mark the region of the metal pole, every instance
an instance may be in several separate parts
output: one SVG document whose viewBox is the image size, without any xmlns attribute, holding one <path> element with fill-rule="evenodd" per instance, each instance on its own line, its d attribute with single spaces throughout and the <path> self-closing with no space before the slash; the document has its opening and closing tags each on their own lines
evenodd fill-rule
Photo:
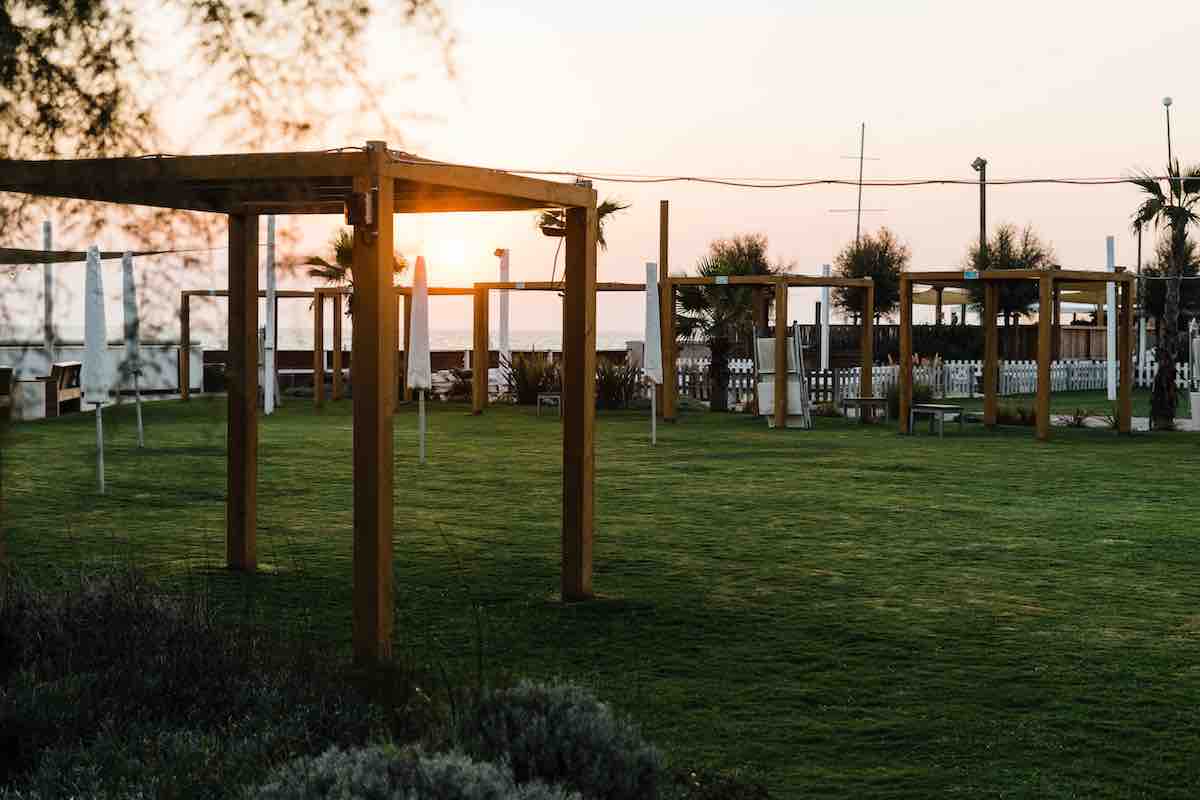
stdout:
<svg viewBox="0 0 1200 800">
<path fill-rule="evenodd" d="M 104 461 L 104 450 L 102 416 L 102 404 L 96 402 L 95 406 L 96 428 L 97 456 L 97 470 L 99 490 L 100 495 L 106 493 Z"/>
<path fill-rule="evenodd" d="M 865 123 L 861 123 L 860 134 L 860 152 L 859 161 L 858 192 L 856 223 L 856 248 L 858 247 L 860 238 L 861 222 L 861 213 L 862 209 L 861 205 L 863 182 L 863 167 L 865 152 Z"/>
<path fill-rule="evenodd" d="M 47 368 L 45 374 L 50 375 L 50 367 L 54 361 L 55 336 L 54 325 L 54 264 L 47 261 L 43 266 L 44 288 L 44 339 L 47 361 Z M 48 251 L 52 249 L 52 223 L 48 220 L 43 222 L 42 230 L 43 236 L 43 250 Z"/>
<path fill-rule="evenodd" d="M 425 464 L 425 445 L 426 423 L 425 398 L 425 390 L 422 388 L 419 392 L 419 464 Z"/>
<path fill-rule="evenodd" d="M 1139 277 L 1137 294 L 1138 312 L 1138 370 L 1143 369 L 1146 357 L 1146 323 L 1145 304 L 1144 281 L 1140 280 L 1142 269 L 1142 227 L 1139 223 L 1137 227 L 1137 273 Z"/>
<path fill-rule="evenodd" d="M 1116 284 L 1109 281 L 1106 285 L 1106 333 L 1107 397 L 1110 402 L 1117 400 L 1117 327 Z M 1110 273 L 1115 272 L 1115 237 L 1109 235 L 1106 239 L 1106 271 Z"/>
<path fill-rule="evenodd" d="M 501 386 L 507 388 L 509 377 L 509 370 L 508 365 L 511 360 L 510 325 L 510 292 L 502 289 L 499 293 L 499 336 L 498 347 L 500 355 L 500 380 Z M 510 281 L 510 269 L 509 250 L 504 248 L 494 250 L 499 259 L 499 282 L 506 282 Z"/>
</svg>

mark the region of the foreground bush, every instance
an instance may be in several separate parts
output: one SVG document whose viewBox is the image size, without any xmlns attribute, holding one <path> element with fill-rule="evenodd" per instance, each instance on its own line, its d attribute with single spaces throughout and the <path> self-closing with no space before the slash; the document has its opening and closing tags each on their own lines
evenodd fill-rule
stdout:
<svg viewBox="0 0 1200 800">
<path fill-rule="evenodd" d="M 489 693 L 463 715 L 455 729 L 457 744 L 467 753 L 481 760 L 508 762 L 518 783 L 538 781 L 569 786 L 588 798 L 607 800 L 647 800 L 656 797 L 663 766 L 659 751 L 643 740 L 635 725 L 614 715 L 607 705 L 577 686 L 561 684 L 548 685 L 525 681 L 510 689 Z"/>
<path fill-rule="evenodd" d="M 459 753 L 425 755 L 418 750 L 399 750 L 389 747 L 374 747 L 350 751 L 332 749 L 317 757 L 299 759 L 284 766 L 253 795 L 254 800 L 423 800 L 579 800 L 579 794 L 536 781 L 517 786 L 509 769 L 489 763 L 475 761 Z"/>
</svg>

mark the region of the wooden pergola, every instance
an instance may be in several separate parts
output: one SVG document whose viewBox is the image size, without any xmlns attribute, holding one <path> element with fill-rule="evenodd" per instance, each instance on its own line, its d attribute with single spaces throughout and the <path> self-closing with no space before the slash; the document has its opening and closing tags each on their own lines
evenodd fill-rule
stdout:
<svg viewBox="0 0 1200 800">
<path fill-rule="evenodd" d="M 997 318 L 999 311 L 999 284 L 1005 281 L 1036 281 L 1039 287 L 1036 422 L 1037 438 L 1044 441 L 1050 438 L 1051 365 L 1054 355 L 1054 331 L 1058 318 L 1055 308 L 1059 291 L 1084 289 L 1113 282 L 1119 290 L 1118 350 L 1119 354 L 1118 429 L 1123 433 L 1131 432 L 1133 370 L 1132 361 L 1133 301 L 1135 276 L 1120 269 L 1114 272 L 1063 269 L 1041 270 L 1013 270 L 903 272 L 900 284 L 900 432 L 909 433 L 909 411 L 912 405 L 912 312 L 914 283 L 938 289 L 949 287 L 965 288 L 982 283 L 984 290 L 984 423 L 990 427 L 996 424 L 998 405 L 998 372 L 999 368 Z"/>
<path fill-rule="evenodd" d="M 786 275 L 720 276 L 702 277 L 662 276 L 663 335 L 662 339 L 664 375 L 662 404 L 664 420 L 674 420 L 676 413 L 678 388 L 676 384 L 676 358 L 675 289 L 680 286 L 749 286 L 761 290 L 773 287 L 775 304 L 775 375 L 787 375 L 787 340 L 788 289 L 792 287 L 842 287 L 863 289 L 863 321 L 860 341 L 862 364 L 860 376 L 860 393 L 864 398 L 872 395 L 873 357 L 874 281 L 869 278 L 846 278 L 827 276 Z M 774 412 L 776 429 L 786 430 L 787 408 L 787 380 L 775 380 Z M 763 312 L 756 312 L 756 324 L 764 325 L 766 321 Z"/>
<path fill-rule="evenodd" d="M 594 379 L 595 357 L 596 192 L 589 186 L 551 182 L 493 170 L 444 164 L 389 150 L 384 142 L 368 142 L 366 147 L 339 151 L 171 157 L 167 156 L 43 161 L 0 161 L 0 191 L 222 214 L 228 217 L 229 328 L 226 560 L 232 569 L 254 570 L 257 562 L 257 364 L 259 215 L 273 214 L 346 214 L 353 227 L 353 264 L 357 294 L 352 349 L 357 385 L 353 400 L 353 642 L 356 659 L 370 662 L 390 656 L 393 624 L 393 410 L 395 388 L 396 302 L 393 291 L 393 216 L 397 213 L 512 211 L 558 208 L 566 210 L 563 373 L 564 390 L 561 590 L 564 601 L 591 597 L 594 494 Z"/>
</svg>

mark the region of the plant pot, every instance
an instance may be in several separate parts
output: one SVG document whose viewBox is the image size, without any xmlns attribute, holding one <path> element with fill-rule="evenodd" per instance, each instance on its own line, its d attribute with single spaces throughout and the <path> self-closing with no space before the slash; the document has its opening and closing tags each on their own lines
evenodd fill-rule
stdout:
<svg viewBox="0 0 1200 800">
<path fill-rule="evenodd" d="M 1192 425 L 1194 430 L 1200 431 L 1200 391 L 1191 391 L 1189 394 L 1189 400 L 1190 404 Z"/>
</svg>

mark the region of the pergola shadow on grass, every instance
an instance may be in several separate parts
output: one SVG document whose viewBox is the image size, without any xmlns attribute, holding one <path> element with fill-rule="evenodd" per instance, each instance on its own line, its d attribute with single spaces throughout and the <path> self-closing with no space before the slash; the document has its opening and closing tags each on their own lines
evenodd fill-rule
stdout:
<svg viewBox="0 0 1200 800">
<path fill-rule="evenodd" d="M 939 290 L 949 287 L 965 288 L 982 282 L 985 301 L 982 315 L 985 335 L 983 366 L 984 386 L 984 422 L 989 428 L 996 425 L 998 406 L 998 341 L 999 283 L 1006 281 L 1036 281 L 1039 287 L 1037 364 L 1036 435 L 1040 441 L 1050 440 L 1051 364 L 1053 357 L 1056 296 L 1059 289 L 1075 289 L 1114 283 L 1120 291 L 1118 335 L 1119 386 L 1117 410 L 1118 431 L 1129 434 L 1132 429 L 1132 396 L 1133 288 L 1136 277 L 1120 269 L 1114 272 L 1062 269 L 1040 270 L 1006 270 L 901 272 L 900 289 L 900 390 L 899 429 L 901 433 L 909 433 L 909 412 L 912 406 L 913 376 L 912 323 L 913 284 L 923 284 Z"/>
<path fill-rule="evenodd" d="M 358 385 L 353 397 L 354 568 L 353 635 L 355 658 L 369 662 L 390 657 L 393 625 L 392 544 L 394 512 L 392 415 L 395 402 L 396 302 L 393 290 L 393 215 L 399 213 L 518 211 L 563 207 L 566 216 L 563 375 L 564 382 L 561 597 L 566 601 L 592 597 L 592 545 L 594 510 L 594 382 L 595 348 L 596 192 L 588 185 L 559 183 L 493 170 L 434 162 L 388 149 L 385 142 L 371 141 L 365 147 L 332 151 L 172 157 L 166 156 L 35 161 L 0 160 L 0 191 L 222 214 L 228 217 L 229 266 L 226 560 L 230 569 L 255 570 L 257 561 L 257 367 L 259 215 L 274 214 L 344 214 L 353 226 L 353 263 L 357 298 L 351 351 Z"/>
</svg>

